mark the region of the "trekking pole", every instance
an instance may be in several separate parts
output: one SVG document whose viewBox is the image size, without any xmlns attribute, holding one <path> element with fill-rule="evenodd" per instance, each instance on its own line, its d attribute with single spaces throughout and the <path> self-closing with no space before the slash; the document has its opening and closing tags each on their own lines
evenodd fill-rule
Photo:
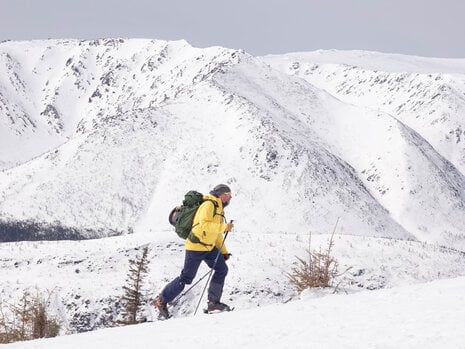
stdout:
<svg viewBox="0 0 465 349">
<path fill-rule="evenodd" d="M 204 275 L 188 288 L 188 289 L 178 296 L 171 302 L 169 303 L 173 306 L 176 305 L 182 297 L 183 297 L 191 290 L 201 281 L 211 272 L 209 271 Z"/>
<path fill-rule="evenodd" d="M 222 243 L 219 249 L 213 265 L 208 273 L 209 276 L 205 285 L 198 303 L 194 313 L 194 317 L 195 316 L 197 312 L 204 294 L 208 284 L 209 284 L 212 274 L 213 271 L 216 266 L 218 260 L 221 253 L 221 250 L 224 245 L 226 239 L 228 235 L 229 231 L 225 233 L 225 235 Z M 230 223 L 233 223 L 233 220 L 231 220 Z"/>
</svg>

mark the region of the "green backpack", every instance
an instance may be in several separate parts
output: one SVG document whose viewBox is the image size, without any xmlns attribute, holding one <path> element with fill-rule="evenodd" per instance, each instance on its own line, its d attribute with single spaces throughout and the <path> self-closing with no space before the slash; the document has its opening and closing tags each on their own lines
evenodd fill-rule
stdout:
<svg viewBox="0 0 465 349">
<path fill-rule="evenodd" d="M 169 217 L 169 223 L 175 227 L 175 231 L 179 237 L 183 239 L 187 239 L 192 231 L 193 225 L 193 220 L 196 212 L 201 204 L 205 201 L 211 201 L 214 205 L 214 215 L 216 215 L 218 205 L 215 201 L 210 199 L 204 200 L 202 194 L 196 191 L 190 191 L 185 194 L 183 202 L 181 206 L 177 206 L 170 212 Z M 195 237 L 191 235 L 191 237 Z"/>
</svg>

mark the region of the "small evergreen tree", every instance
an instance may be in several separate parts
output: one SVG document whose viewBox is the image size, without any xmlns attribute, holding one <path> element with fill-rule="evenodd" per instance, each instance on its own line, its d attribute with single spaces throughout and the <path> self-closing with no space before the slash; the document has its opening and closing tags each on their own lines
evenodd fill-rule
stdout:
<svg viewBox="0 0 465 349">
<path fill-rule="evenodd" d="M 299 262 L 298 266 L 292 268 L 292 273 L 288 273 L 288 278 L 290 281 L 296 288 L 299 292 L 308 288 L 329 287 L 332 280 L 334 278 L 338 275 L 338 262 L 331 254 L 332 247 L 334 246 L 333 236 L 331 236 L 326 252 L 318 251 L 312 251 L 310 247 L 306 250 L 308 257 L 308 261 L 302 258 L 296 257 Z"/>
<path fill-rule="evenodd" d="M 123 286 L 124 294 L 122 298 L 124 308 L 122 313 L 123 319 L 117 322 L 120 324 L 135 324 L 141 322 L 137 317 L 139 309 L 142 303 L 142 288 L 144 279 L 149 270 L 148 265 L 149 262 L 148 257 L 149 248 L 145 246 L 141 256 L 137 256 L 136 259 L 129 259 L 129 270 L 126 281 L 127 285 Z"/>
<path fill-rule="evenodd" d="M 332 254 L 332 250 L 334 246 L 334 235 L 339 218 L 330 237 L 326 251 L 318 250 L 320 251 L 312 251 L 311 246 L 311 234 L 309 237 L 309 246 L 307 250 L 308 260 L 302 258 L 296 257 L 299 263 L 297 267 L 292 267 L 292 272 L 287 274 L 289 280 L 294 286 L 300 292 L 308 288 L 324 288 L 332 286 L 332 281 L 337 277 L 342 275 L 352 267 L 347 268 L 342 274 L 338 272 L 339 264 L 337 260 Z"/>
</svg>

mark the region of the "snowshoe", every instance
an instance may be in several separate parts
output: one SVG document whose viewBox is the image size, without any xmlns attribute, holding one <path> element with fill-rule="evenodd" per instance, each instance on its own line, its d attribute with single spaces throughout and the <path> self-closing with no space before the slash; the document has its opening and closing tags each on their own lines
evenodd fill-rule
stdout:
<svg viewBox="0 0 465 349">
<path fill-rule="evenodd" d="M 228 312 L 233 310 L 234 309 L 227 305 L 218 301 L 214 302 L 215 301 L 208 301 L 208 303 L 207 308 L 203 310 L 205 314 L 210 314 L 224 312 Z"/>
</svg>

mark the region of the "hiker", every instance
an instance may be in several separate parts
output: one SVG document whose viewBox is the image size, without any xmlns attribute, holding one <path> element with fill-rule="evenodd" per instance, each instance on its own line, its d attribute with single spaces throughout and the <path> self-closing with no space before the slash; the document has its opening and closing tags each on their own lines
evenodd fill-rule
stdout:
<svg viewBox="0 0 465 349">
<path fill-rule="evenodd" d="M 179 276 L 166 285 L 155 301 L 155 306 L 159 312 L 160 316 L 165 319 L 171 317 L 168 311 L 167 304 L 182 292 L 186 284 L 191 284 L 196 275 L 201 262 L 204 261 L 209 267 L 215 269 L 208 289 L 208 297 L 207 312 L 220 311 L 227 311 L 231 310 L 229 306 L 219 301 L 222 295 L 225 278 L 228 272 L 228 268 L 225 262 L 231 256 L 225 246 L 223 240 L 223 233 L 232 231 L 234 226 L 233 223 L 225 223 L 224 209 L 229 203 L 232 197 L 230 188 L 224 184 L 219 184 L 210 191 L 210 195 L 204 195 L 204 200 L 196 212 L 193 220 L 192 231 L 186 240 L 185 245 L 185 253 L 184 266 Z"/>
</svg>

